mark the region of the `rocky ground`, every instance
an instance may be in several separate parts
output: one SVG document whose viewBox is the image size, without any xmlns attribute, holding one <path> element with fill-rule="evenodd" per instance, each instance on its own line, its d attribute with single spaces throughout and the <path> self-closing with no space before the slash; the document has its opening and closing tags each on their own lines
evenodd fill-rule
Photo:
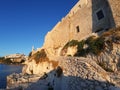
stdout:
<svg viewBox="0 0 120 90">
<path fill-rule="evenodd" d="M 116 86 L 120 87 L 120 72 L 112 73 L 108 72 L 108 73 L 110 77 L 116 84 Z"/>
<path fill-rule="evenodd" d="M 25 74 L 23 75 L 22 73 L 18 74 L 16 73 L 14 73 L 10 75 L 7 77 L 7 88 L 10 89 L 16 89 L 14 90 L 21 88 L 22 87 L 26 88 L 33 83 L 34 83 L 42 76 L 38 75 L 33 75 Z"/>
<path fill-rule="evenodd" d="M 7 84 L 7 89 L 14 90 L 120 90 L 120 30 L 119 28 L 116 30 L 111 30 L 111 31 L 104 34 L 98 39 L 91 39 L 92 43 L 89 44 L 89 49 L 88 47 L 89 52 L 82 56 L 77 57 L 77 56 L 71 57 L 74 55 L 69 55 L 57 56 L 50 54 L 47 53 L 46 48 L 43 48 L 32 55 L 27 59 L 30 59 L 24 63 L 26 64 L 23 69 L 23 73 L 21 74 L 13 74 L 7 77 L 8 85 Z M 74 51 L 72 47 L 72 50 L 67 50 L 70 51 Z M 102 49 L 101 50 L 101 45 L 103 45 Z M 80 50 L 77 47 L 78 51 Z M 104 43 L 102 42 L 104 39 Z M 78 54 L 79 56 L 79 51 Z"/>
<path fill-rule="evenodd" d="M 58 67 L 48 73 L 45 73 L 42 78 L 40 75 L 39 77 L 34 75 L 22 75 L 14 74 L 10 76 L 8 76 L 8 87 L 9 85 L 8 89 L 17 90 L 21 89 L 28 90 L 120 90 L 119 83 L 119 81 L 120 79 L 118 74 L 109 73 L 109 74 L 93 61 L 88 59 L 84 58 L 63 57 L 55 58 L 60 61 Z M 16 85 L 14 84 L 18 85 L 16 89 L 16 86 L 15 88 L 11 87 L 11 85 Z M 25 84 L 23 84 L 23 82 L 27 83 Z M 29 82 L 28 84 L 28 80 L 29 78 Z M 22 84 L 20 84 L 21 82 Z M 16 78 L 18 79 L 15 79 Z M 27 86 L 24 86 L 25 85 Z"/>
</svg>

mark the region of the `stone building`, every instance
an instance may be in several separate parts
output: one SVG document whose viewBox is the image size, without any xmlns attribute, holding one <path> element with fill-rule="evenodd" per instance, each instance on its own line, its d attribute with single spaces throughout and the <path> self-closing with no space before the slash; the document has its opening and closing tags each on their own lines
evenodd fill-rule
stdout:
<svg viewBox="0 0 120 90">
<path fill-rule="evenodd" d="M 46 48 L 48 53 L 51 54 L 56 55 L 54 54 L 59 54 L 59 52 L 62 46 L 63 46 L 69 41 L 73 39 L 76 40 L 81 40 L 87 37 L 93 33 L 97 33 L 100 34 L 100 33 L 105 31 L 111 28 L 120 26 L 120 10 L 119 8 L 120 4 L 120 0 L 79 0 L 77 3 L 63 19 L 62 17 L 62 20 L 58 22 L 54 28 L 49 32 L 48 33 L 45 38 L 44 48 Z"/>
</svg>

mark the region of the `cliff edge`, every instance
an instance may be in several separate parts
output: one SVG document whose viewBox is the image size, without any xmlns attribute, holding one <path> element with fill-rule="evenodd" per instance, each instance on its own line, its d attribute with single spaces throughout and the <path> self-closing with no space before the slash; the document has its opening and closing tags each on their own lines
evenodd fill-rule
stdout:
<svg viewBox="0 0 120 90">
<path fill-rule="evenodd" d="M 28 59 L 25 63 L 26 64 L 23 68 L 23 72 L 20 74 L 13 74 L 7 77 L 8 86 L 7 87 L 8 89 L 19 90 L 17 89 L 32 90 L 30 89 L 37 90 L 92 90 L 120 90 L 120 54 L 120 18 L 119 14 L 120 14 L 118 7 L 120 6 L 120 1 L 118 0 L 115 1 L 111 0 L 79 0 L 78 2 L 71 10 L 61 21 L 57 23 L 55 27 L 46 35 L 45 40 L 43 47 L 35 51 L 35 50 L 30 53 Z"/>
</svg>

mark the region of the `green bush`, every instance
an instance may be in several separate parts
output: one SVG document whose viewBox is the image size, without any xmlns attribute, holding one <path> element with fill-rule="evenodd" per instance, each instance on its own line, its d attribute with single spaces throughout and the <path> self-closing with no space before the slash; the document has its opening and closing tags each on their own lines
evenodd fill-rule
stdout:
<svg viewBox="0 0 120 90">
<path fill-rule="evenodd" d="M 78 43 L 78 40 L 72 40 L 70 41 L 65 45 L 63 49 L 65 49 L 69 47 L 78 45 L 79 41 Z"/>
<path fill-rule="evenodd" d="M 76 52 L 75 56 L 85 56 L 89 53 L 94 53 L 92 54 L 98 55 L 105 49 L 105 45 L 104 38 L 101 37 L 97 38 L 94 36 L 89 37 L 87 40 L 83 40 L 79 42 L 77 40 L 73 40 L 67 43 L 64 47 L 64 49 L 66 49 L 71 46 L 76 46 L 77 44 L 77 54 Z M 85 43 L 88 47 L 84 49 L 84 47 Z"/>
<path fill-rule="evenodd" d="M 79 44 L 76 46 L 78 46 L 77 49 L 78 50 L 76 54 L 74 55 L 77 56 L 85 56 L 86 52 L 87 51 L 83 48 L 85 44 L 85 40 L 83 40 L 77 43 Z"/>
<path fill-rule="evenodd" d="M 93 44 L 96 38 L 95 36 L 91 36 L 89 37 L 88 37 L 86 41 L 84 42 L 89 45 Z"/>
<path fill-rule="evenodd" d="M 98 55 L 103 51 L 105 47 L 104 40 L 103 38 L 97 38 L 93 36 L 91 37 L 90 37 L 85 41 L 86 40 L 81 40 L 83 41 L 79 42 L 78 47 L 78 52 L 74 55 L 77 56 L 85 56 L 89 53 L 94 53 L 92 54 Z M 85 48 L 83 48 L 85 44 L 88 46 L 88 47 L 84 49 Z"/>
<path fill-rule="evenodd" d="M 78 48 L 77 46 L 79 52 L 80 51 L 83 49 L 83 48 L 85 44 L 85 40 L 80 41 L 78 44 Z"/>
<path fill-rule="evenodd" d="M 96 55 L 99 55 L 102 51 L 102 49 L 103 51 L 105 47 L 104 40 L 103 38 L 97 38 L 92 40 L 88 43 L 88 47 L 89 45 L 87 52 L 88 50 L 90 54 L 90 52 Z"/>
<path fill-rule="evenodd" d="M 76 40 L 72 40 L 65 45 L 63 49 L 64 53 L 66 53 L 68 47 L 72 46 L 76 46 L 77 44 L 77 54 L 76 52 L 75 56 L 85 56 L 90 53 L 97 55 L 98 55 L 105 50 L 105 47 L 109 48 L 109 50 L 112 50 L 113 48 L 113 42 L 116 43 L 120 43 L 120 27 L 114 29 L 112 29 L 108 31 L 103 33 L 100 37 L 90 36 L 92 37 L 87 38 L 87 40 L 83 40 L 79 42 Z M 84 48 L 84 44 L 85 45 L 89 46 L 86 48 Z"/>
<path fill-rule="evenodd" d="M 63 48 L 61 52 L 61 55 L 64 56 L 67 51 L 68 47 L 77 46 L 78 46 L 78 43 L 80 43 L 76 40 L 72 40 L 67 43 L 66 44 Z M 70 56 L 70 55 L 69 54 L 69 56 Z"/>
</svg>

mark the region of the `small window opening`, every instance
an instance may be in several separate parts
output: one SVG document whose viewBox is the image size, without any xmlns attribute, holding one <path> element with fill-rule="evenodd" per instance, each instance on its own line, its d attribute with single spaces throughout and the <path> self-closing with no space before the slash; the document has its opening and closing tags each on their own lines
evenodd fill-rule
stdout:
<svg viewBox="0 0 120 90">
<path fill-rule="evenodd" d="M 80 8 L 81 8 L 81 5 L 77 6 Z"/>
<path fill-rule="evenodd" d="M 76 27 L 77 33 L 81 31 L 80 30 L 79 26 Z"/>
<path fill-rule="evenodd" d="M 98 20 L 102 20 L 100 19 L 104 18 L 104 15 L 102 10 L 100 10 L 96 13 Z"/>
</svg>

